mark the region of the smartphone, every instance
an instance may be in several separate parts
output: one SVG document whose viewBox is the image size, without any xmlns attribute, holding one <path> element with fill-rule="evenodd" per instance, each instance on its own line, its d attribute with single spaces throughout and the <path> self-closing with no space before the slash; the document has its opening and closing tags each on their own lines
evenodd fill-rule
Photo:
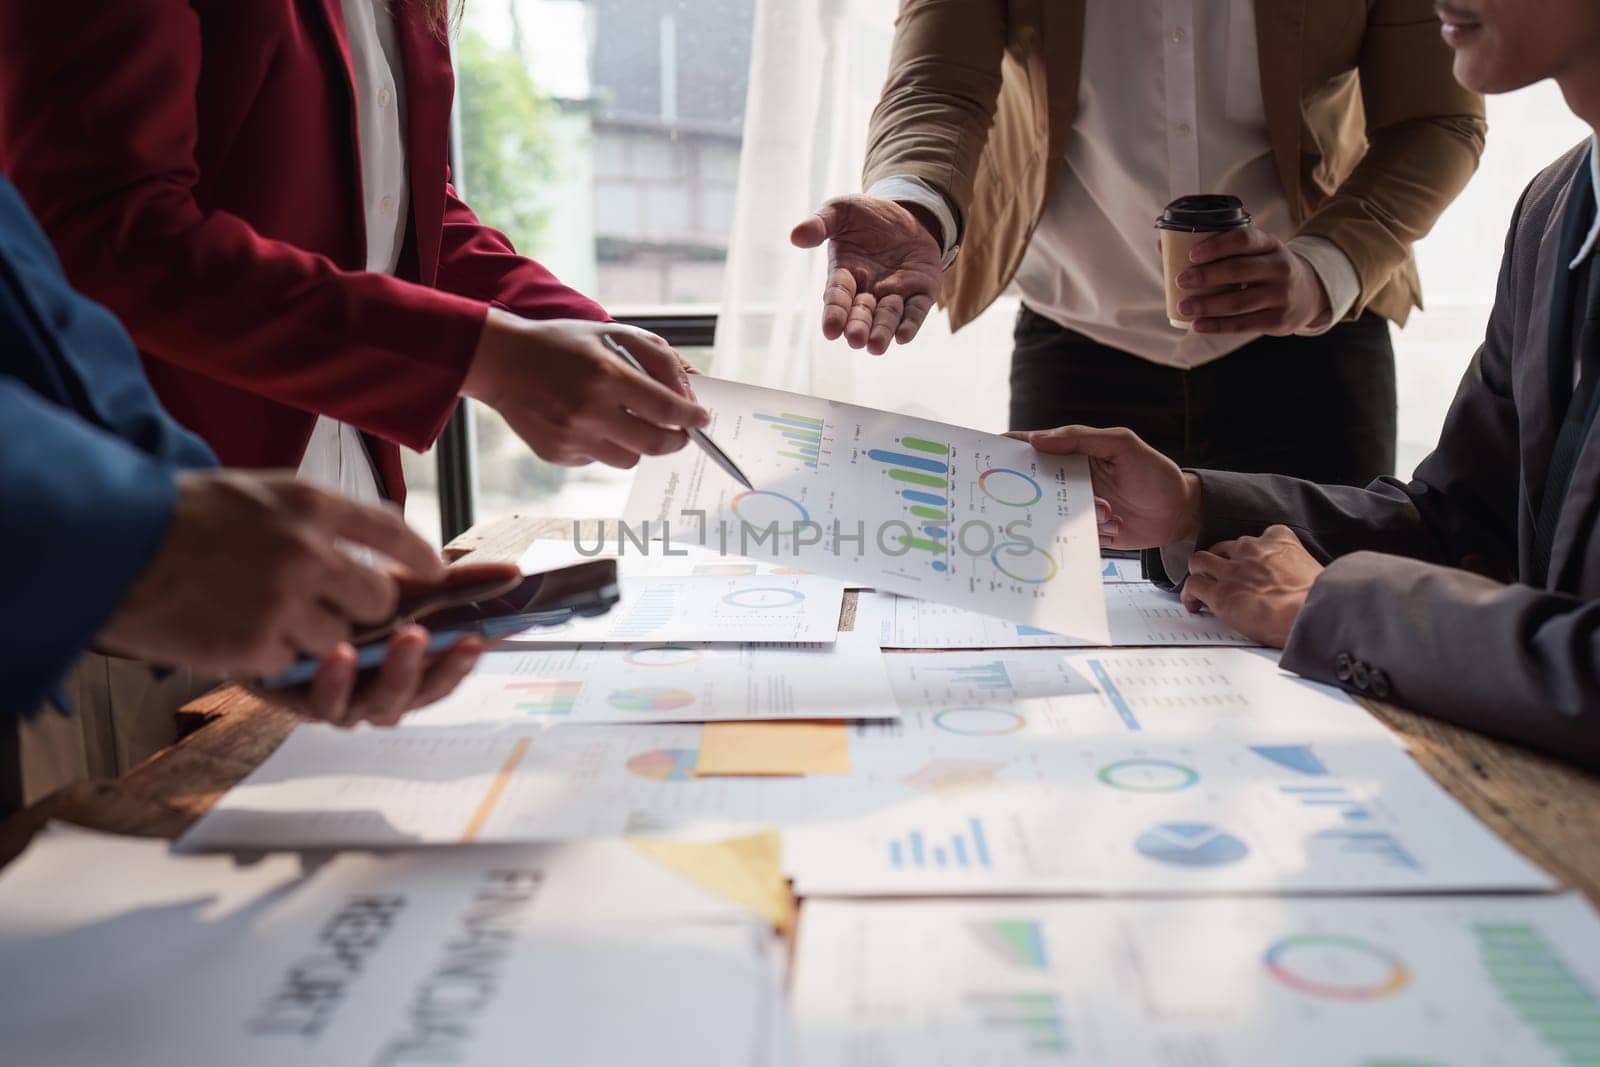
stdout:
<svg viewBox="0 0 1600 1067">
<path fill-rule="evenodd" d="M 525 577 L 509 585 L 504 575 L 454 582 L 405 597 L 392 620 L 355 634 L 358 670 L 369 670 L 383 663 L 389 638 L 400 625 L 413 622 L 429 631 L 428 653 L 444 652 L 464 636 L 477 635 L 493 640 L 536 627 L 557 626 L 574 618 L 605 615 L 620 597 L 616 560 L 597 560 Z M 321 661 L 304 656 L 287 670 L 254 683 L 262 689 L 281 689 L 302 685 L 314 679 Z"/>
</svg>

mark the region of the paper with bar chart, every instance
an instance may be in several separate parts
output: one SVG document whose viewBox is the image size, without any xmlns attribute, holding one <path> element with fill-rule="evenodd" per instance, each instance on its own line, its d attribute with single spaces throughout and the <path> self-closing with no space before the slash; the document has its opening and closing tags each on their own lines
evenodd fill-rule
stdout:
<svg viewBox="0 0 1600 1067">
<path fill-rule="evenodd" d="M 1182 1067 L 1198 1064 L 1293 1064 L 1297 1067 L 1438 1067 L 1470 1064 L 1503 1067 L 1563 1067 L 1594 1063 L 1600 1039 L 1600 919 L 1578 896 L 1415 899 L 1266 899 L 1242 901 L 809 902 L 800 926 L 792 991 L 798 1067 L 869 1063 L 876 1067 L 952 1067 L 969 1064 Z"/>
<path fill-rule="evenodd" d="M 982 707 L 864 728 L 851 747 L 852 771 L 863 778 L 888 779 L 896 772 L 921 795 L 892 805 L 865 808 L 841 825 L 798 825 L 786 831 L 787 865 L 799 893 L 826 897 L 1029 893 L 1356 892 L 1544 889 L 1552 883 L 1458 806 L 1399 747 L 1385 741 L 1224 742 L 1207 739 L 1033 737 L 991 708 Z"/>
<path fill-rule="evenodd" d="M 614 643 L 654 641 L 739 643 L 744 642 L 832 642 L 837 635 L 844 588 L 838 581 L 807 574 L 640 578 L 621 578 L 622 599 L 606 616 L 577 618 L 561 625 L 524 631 L 505 640 L 511 646 L 529 646 L 586 642 Z"/>
<path fill-rule="evenodd" d="M 804 719 L 888 719 L 899 715 L 881 655 L 868 634 L 842 631 L 836 644 L 738 645 L 686 644 L 578 646 L 491 652 L 483 656 L 473 674 L 451 696 L 408 717 L 399 729 L 536 720 L 547 723 L 618 723 Z"/>
<path fill-rule="evenodd" d="M 1051 457 L 1008 438 L 816 398 L 702 377 L 694 388 L 715 419 L 708 431 L 745 471 L 757 488 L 746 492 L 697 449 L 642 462 L 624 516 L 633 528 L 676 542 L 703 545 L 720 553 L 786 561 L 813 572 L 959 607 L 1103 644 L 1107 641 L 1102 574 L 1087 465 L 1081 457 Z"/>
<path fill-rule="evenodd" d="M 875 594 L 887 603 L 880 641 L 882 648 L 917 649 L 1017 648 L 1036 647 L 1083 647 L 1089 643 L 1039 628 L 915 598 Z M 1193 614 L 1182 606 L 1176 594 L 1166 592 L 1147 582 L 1107 583 L 1105 592 L 1111 647 L 1225 646 L 1248 647 L 1256 644 L 1210 614 Z"/>
</svg>

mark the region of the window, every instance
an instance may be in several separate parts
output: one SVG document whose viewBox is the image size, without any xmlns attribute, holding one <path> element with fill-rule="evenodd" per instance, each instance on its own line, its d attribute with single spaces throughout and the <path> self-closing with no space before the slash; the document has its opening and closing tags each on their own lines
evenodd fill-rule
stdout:
<svg viewBox="0 0 1600 1067">
<path fill-rule="evenodd" d="M 713 315 L 721 291 L 738 169 L 755 0 L 470 0 L 455 39 L 458 125 L 456 183 L 479 216 L 573 287 L 595 297 L 620 319 Z M 599 466 L 563 469 L 543 462 L 530 452 L 491 409 L 471 405 L 477 441 L 477 521 L 535 508 L 546 515 L 613 515 L 622 504 L 630 474 Z M 406 457 L 410 520 L 425 533 L 439 536 L 436 470 L 431 454 Z M 703 365 L 710 352 L 679 343 L 684 356 Z"/>
<path fill-rule="evenodd" d="M 1399 476 L 1406 480 L 1435 443 L 1459 381 L 1483 337 L 1493 301 L 1504 240 L 1513 211 L 1526 184 L 1549 163 L 1588 135 L 1590 131 L 1568 110 L 1555 84 L 1548 83 L 1488 100 L 1489 135 L 1479 172 L 1416 250 L 1427 309 L 1414 314 L 1406 328 L 1395 332 L 1399 397 Z"/>
</svg>

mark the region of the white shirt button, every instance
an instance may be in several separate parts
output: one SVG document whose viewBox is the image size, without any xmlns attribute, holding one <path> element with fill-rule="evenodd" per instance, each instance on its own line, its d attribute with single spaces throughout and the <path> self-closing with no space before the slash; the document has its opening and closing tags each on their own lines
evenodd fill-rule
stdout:
<svg viewBox="0 0 1600 1067">
<path fill-rule="evenodd" d="M 386 215 L 392 215 L 395 211 L 396 205 L 396 201 L 393 196 L 387 195 L 381 199 L 379 205 L 380 211 Z"/>
<path fill-rule="evenodd" d="M 388 87 L 380 88 L 378 95 L 378 100 L 379 106 L 385 108 L 389 107 L 392 102 L 393 96 L 392 92 Z"/>
<path fill-rule="evenodd" d="M 1175 129 L 1178 135 L 1182 137 L 1188 137 L 1192 132 L 1191 125 L 1185 122 L 1181 122 L 1176 125 Z"/>
<path fill-rule="evenodd" d="M 1182 27 L 1176 27 L 1171 31 L 1170 38 L 1172 43 L 1176 45 L 1181 45 L 1187 38 L 1187 31 Z"/>
</svg>

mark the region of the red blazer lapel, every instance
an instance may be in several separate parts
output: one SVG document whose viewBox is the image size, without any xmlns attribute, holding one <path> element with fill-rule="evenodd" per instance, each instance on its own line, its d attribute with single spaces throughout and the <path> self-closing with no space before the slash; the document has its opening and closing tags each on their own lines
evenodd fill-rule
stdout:
<svg viewBox="0 0 1600 1067">
<path fill-rule="evenodd" d="M 412 224 L 418 281 L 432 286 L 437 278 L 444 213 L 447 160 L 454 81 L 449 45 L 438 38 L 414 12 L 397 12 L 397 27 L 405 69 L 408 155 L 411 180 Z"/>
</svg>

